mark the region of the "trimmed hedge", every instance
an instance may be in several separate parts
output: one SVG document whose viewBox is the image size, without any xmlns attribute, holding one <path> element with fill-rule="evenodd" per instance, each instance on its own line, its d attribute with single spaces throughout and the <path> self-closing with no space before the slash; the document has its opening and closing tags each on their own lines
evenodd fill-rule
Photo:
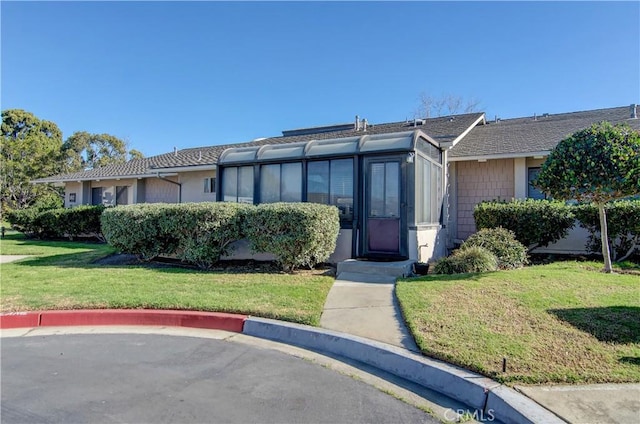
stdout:
<svg viewBox="0 0 640 424">
<path fill-rule="evenodd" d="M 194 264 L 202 268 L 209 268 L 219 261 L 221 256 L 232 254 L 232 242 L 247 238 L 253 251 L 273 254 L 284 270 L 289 271 L 301 266 L 312 266 L 327 259 L 335 249 L 339 226 L 339 217 L 337 207 L 307 203 L 289 203 L 265 204 L 257 206 L 236 203 L 216 202 L 210 203 L 167 204 L 143 204 L 123 206 L 106 210 L 102 217 L 102 227 L 106 240 L 120 251 L 135 254 L 146 260 L 162 255 L 174 255 L 186 262 Z"/>
<path fill-rule="evenodd" d="M 527 264 L 527 249 L 523 244 L 516 240 L 515 235 L 512 231 L 499 227 L 497 228 L 490 228 L 483 229 L 472 235 L 461 245 L 460 250 L 465 250 L 474 247 L 481 247 L 486 249 L 495 255 L 498 261 L 498 269 L 511 269 L 520 268 Z"/>
<path fill-rule="evenodd" d="M 237 203 L 190 203 L 170 208 L 169 219 L 163 221 L 162 227 L 164 232 L 170 232 L 178 235 L 178 245 L 177 256 L 184 261 L 196 265 L 201 268 L 209 268 L 219 261 L 221 256 L 233 253 L 230 244 L 244 237 L 243 228 L 243 222 L 246 212 L 251 206 Z"/>
<path fill-rule="evenodd" d="M 441 259 L 436 262 L 434 269 L 434 274 L 452 274 L 471 273 L 496 271 L 498 268 L 498 258 L 488 250 L 479 246 L 469 246 L 468 248 L 455 250 L 452 255 Z"/>
<path fill-rule="evenodd" d="M 622 200 L 606 204 L 606 212 L 609 243 L 613 261 L 622 261 L 636 254 L 640 255 L 640 200 Z M 596 204 L 582 204 L 574 207 L 575 215 L 580 222 L 580 226 L 588 230 L 590 234 L 586 247 L 588 251 L 598 254 L 602 254 L 601 245 L 599 213 Z"/>
<path fill-rule="evenodd" d="M 571 207 L 560 201 L 538 200 L 529 199 L 525 200 L 515 200 L 510 202 L 500 201 L 482 202 L 476 206 L 473 213 L 477 230 L 502 227 L 512 231 L 518 241 L 527 247 L 529 251 L 541 246 L 547 246 L 567 236 L 569 231 L 575 225 L 575 218 Z"/>
<path fill-rule="evenodd" d="M 101 217 L 102 230 L 106 241 L 120 251 L 137 255 L 142 259 L 148 261 L 159 255 L 174 255 L 178 247 L 178 236 L 166 230 L 169 225 L 163 225 L 163 220 L 167 219 L 173 204 L 144 204 L 126 205 L 106 210 Z"/>
<path fill-rule="evenodd" d="M 27 236 L 41 238 L 60 238 L 67 237 L 71 240 L 79 236 L 91 236 L 103 240 L 100 222 L 100 216 L 106 208 L 101 205 L 94 206 L 80 206 L 73 208 L 64 208 L 48 209 L 30 208 L 11 211 L 7 213 L 6 218 L 11 224 L 13 228 L 26 234 Z"/>
<path fill-rule="evenodd" d="M 290 271 L 301 266 L 312 267 L 318 263 L 326 261 L 336 248 L 336 243 L 339 230 L 339 212 L 337 207 L 311 203 L 273 203 L 259 205 L 247 213 L 245 225 L 245 233 L 254 252 L 268 252 L 274 254 L 283 270 Z"/>
</svg>

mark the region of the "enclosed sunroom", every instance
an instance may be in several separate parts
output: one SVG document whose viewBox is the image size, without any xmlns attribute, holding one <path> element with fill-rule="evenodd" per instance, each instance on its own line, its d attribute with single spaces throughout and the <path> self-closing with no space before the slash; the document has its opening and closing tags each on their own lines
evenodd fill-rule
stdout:
<svg viewBox="0 0 640 424">
<path fill-rule="evenodd" d="M 339 209 L 341 229 L 336 250 L 329 260 L 336 262 L 350 258 L 365 258 L 379 260 L 411 259 L 426 262 L 445 253 L 442 221 L 444 176 L 443 169 L 443 151 L 420 130 L 380 134 L 364 134 L 358 136 L 246 147 L 229 148 L 220 155 L 218 162 L 218 200 L 256 204 L 274 202 L 312 202 L 333 205 Z"/>
</svg>

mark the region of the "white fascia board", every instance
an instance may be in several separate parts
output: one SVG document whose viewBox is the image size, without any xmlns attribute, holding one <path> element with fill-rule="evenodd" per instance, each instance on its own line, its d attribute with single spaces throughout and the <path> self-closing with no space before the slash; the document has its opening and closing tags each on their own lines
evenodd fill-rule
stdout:
<svg viewBox="0 0 640 424">
<path fill-rule="evenodd" d="M 156 175 L 158 173 L 165 175 L 168 173 L 193 172 L 198 171 L 217 170 L 217 164 L 208 164 L 206 165 L 185 166 L 179 167 L 157 168 L 153 168 L 149 169 Z"/>
<path fill-rule="evenodd" d="M 429 142 L 435 146 L 442 147 L 443 143 L 438 142 L 431 137 L 421 129 L 419 129 L 415 132 L 414 137 L 414 147 L 419 137 L 423 138 L 429 141 Z"/>
<path fill-rule="evenodd" d="M 540 151 L 538 152 L 533 152 L 511 153 L 498 154 L 486 155 L 479 155 L 467 156 L 455 157 L 449 156 L 448 159 L 450 162 L 467 161 L 489 160 L 496 159 L 503 159 L 528 157 L 541 156 L 548 156 L 551 151 Z"/>
<path fill-rule="evenodd" d="M 454 146 L 462 139 L 474 128 L 481 122 L 485 122 L 485 115 L 483 112 L 472 124 L 455 139 L 451 142 L 450 141 L 450 146 L 446 146 L 450 148 Z"/>
</svg>

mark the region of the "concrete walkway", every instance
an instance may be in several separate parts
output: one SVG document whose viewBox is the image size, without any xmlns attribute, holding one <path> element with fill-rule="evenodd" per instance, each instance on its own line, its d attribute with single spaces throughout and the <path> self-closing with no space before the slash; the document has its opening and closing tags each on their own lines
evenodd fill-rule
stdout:
<svg viewBox="0 0 640 424">
<path fill-rule="evenodd" d="M 9 263 L 17 261 L 26 258 L 30 257 L 32 255 L 0 255 L 0 264 Z"/>
<path fill-rule="evenodd" d="M 359 336 L 401 347 L 415 352 L 419 351 L 412 336 L 406 327 L 394 292 L 396 277 L 380 273 L 368 274 L 357 272 L 344 271 L 339 273 L 328 295 L 321 318 L 320 327 Z"/>
</svg>

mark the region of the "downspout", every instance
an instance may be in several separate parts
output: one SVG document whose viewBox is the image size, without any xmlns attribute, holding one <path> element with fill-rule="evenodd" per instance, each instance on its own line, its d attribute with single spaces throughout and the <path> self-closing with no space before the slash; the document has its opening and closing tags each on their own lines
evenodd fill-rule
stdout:
<svg viewBox="0 0 640 424">
<path fill-rule="evenodd" d="M 163 176 L 159 173 L 157 173 L 157 178 L 161 179 L 168 182 L 179 186 L 178 203 L 181 203 L 182 185 L 181 183 L 170 180 Z"/>
</svg>

